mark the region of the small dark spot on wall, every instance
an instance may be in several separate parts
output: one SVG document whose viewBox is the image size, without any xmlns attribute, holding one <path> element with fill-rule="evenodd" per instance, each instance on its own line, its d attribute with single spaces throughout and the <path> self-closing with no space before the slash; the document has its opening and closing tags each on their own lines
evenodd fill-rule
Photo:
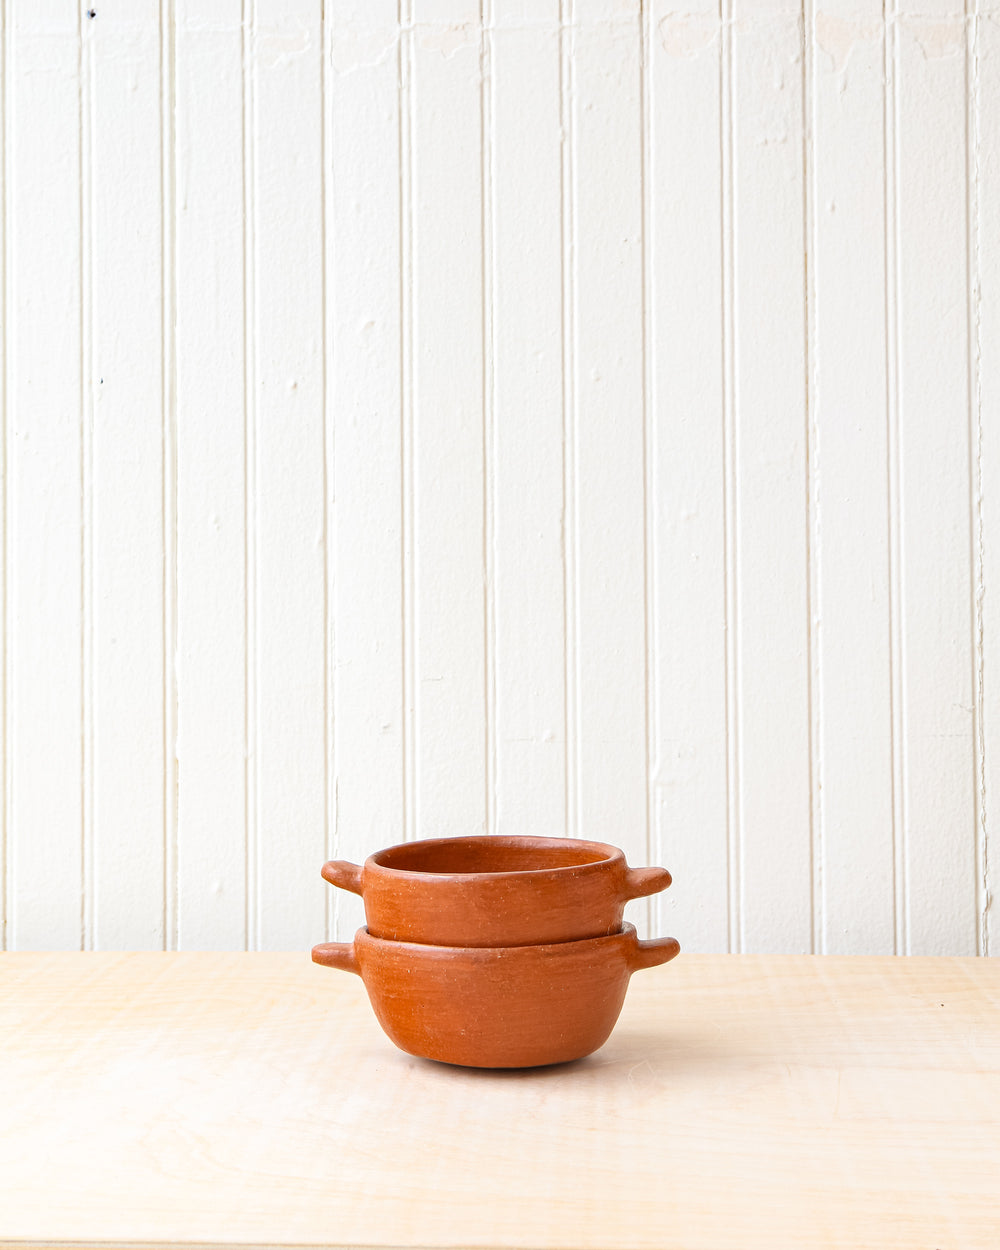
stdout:
<svg viewBox="0 0 1000 1250">
<path fill-rule="evenodd" d="M 90 20 L 96 18 L 97 14 L 96 9 L 87 9 L 87 16 Z"/>
</svg>

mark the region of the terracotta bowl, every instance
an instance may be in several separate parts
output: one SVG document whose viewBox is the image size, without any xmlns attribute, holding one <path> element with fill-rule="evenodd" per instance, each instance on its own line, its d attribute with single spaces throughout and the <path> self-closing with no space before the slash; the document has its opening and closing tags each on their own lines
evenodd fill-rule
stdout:
<svg viewBox="0 0 1000 1250">
<path fill-rule="evenodd" d="M 604 1045 L 618 1019 L 632 972 L 667 962 L 677 954 L 680 946 L 673 937 L 639 942 L 634 927 L 626 923 L 618 934 L 564 943 L 500 948 L 456 948 L 387 941 L 359 929 L 353 943 L 326 943 L 312 948 L 313 961 L 361 975 L 379 1023 L 396 1046 L 411 1054 L 456 1065 L 492 1068 L 511 1068 L 547 1065 L 582 1058 Z"/>
<path fill-rule="evenodd" d="M 363 896 L 368 933 L 379 938 L 444 946 L 485 947 L 544 944 L 615 934 L 621 931 L 624 905 L 630 899 L 657 893 L 671 884 L 670 872 L 660 867 L 630 869 L 620 848 L 598 842 L 557 838 L 509 837 L 494 835 L 422 840 L 400 844 L 373 854 L 360 866 L 343 860 L 325 863 L 321 874 L 330 883 Z"/>
</svg>

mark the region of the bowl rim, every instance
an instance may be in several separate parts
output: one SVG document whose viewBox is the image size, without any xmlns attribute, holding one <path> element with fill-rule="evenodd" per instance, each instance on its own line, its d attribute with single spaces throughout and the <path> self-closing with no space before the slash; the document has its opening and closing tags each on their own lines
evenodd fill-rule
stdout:
<svg viewBox="0 0 1000 1250">
<path fill-rule="evenodd" d="M 368 856 L 362 868 L 402 880 L 467 883 L 508 880 L 514 878 L 535 879 L 604 872 L 617 864 L 625 865 L 625 852 L 612 844 L 592 840 L 524 835 L 479 834 L 411 840 L 380 849 Z M 439 872 L 408 868 L 398 868 L 380 862 L 380 858 L 418 846 L 433 848 L 454 844 L 486 843 L 529 850 L 555 847 L 605 852 L 600 858 L 587 860 L 581 863 L 539 868 L 514 869 L 501 871 Z"/>
<path fill-rule="evenodd" d="M 482 947 L 472 946 L 450 946 L 376 937 L 370 933 L 367 926 L 360 927 L 355 934 L 352 944 L 357 954 L 366 945 L 370 944 L 378 948 L 390 948 L 411 957 L 418 951 L 420 957 L 431 961 L 442 960 L 453 963 L 456 959 L 479 963 L 494 963 L 501 958 L 527 958 L 533 952 L 542 952 L 543 956 L 559 953 L 566 957 L 586 946 L 593 948 L 597 943 L 611 947 L 638 945 L 637 931 L 633 924 L 624 920 L 620 929 L 613 933 L 584 938 L 538 944 Z"/>
</svg>

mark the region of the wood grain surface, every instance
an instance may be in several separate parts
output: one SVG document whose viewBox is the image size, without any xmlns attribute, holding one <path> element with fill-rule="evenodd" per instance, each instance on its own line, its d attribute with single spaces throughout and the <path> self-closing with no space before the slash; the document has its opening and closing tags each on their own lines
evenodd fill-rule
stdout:
<svg viewBox="0 0 1000 1250">
<path fill-rule="evenodd" d="M 407 1057 L 382 1036 L 358 980 L 313 966 L 305 953 L 6 954 L 0 963 L 0 1244 L 138 1246 L 512 1247 L 707 1250 L 842 1247 L 995 1250 L 1000 1215 L 1000 963 L 971 959 L 688 955 L 636 977 L 610 1043 L 588 1060 L 556 1068 L 504 1073 L 456 1069 Z"/>
</svg>

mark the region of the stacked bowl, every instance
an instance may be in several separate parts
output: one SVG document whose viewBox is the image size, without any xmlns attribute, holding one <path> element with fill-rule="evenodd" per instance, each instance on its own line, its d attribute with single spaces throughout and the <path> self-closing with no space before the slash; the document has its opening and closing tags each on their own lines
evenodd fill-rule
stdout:
<svg viewBox="0 0 1000 1250">
<path fill-rule="evenodd" d="M 321 869 L 326 881 L 363 897 L 366 923 L 351 943 L 324 943 L 312 948 L 314 962 L 360 974 L 379 1023 L 395 1045 L 412 1054 L 461 1066 L 514 1068 L 546 1065 L 580 1058 L 603 1046 L 617 1021 L 632 972 L 667 962 L 680 951 L 675 938 L 639 941 L 633 926 L 622 921 L 625 902 L 669 887 L 671 875 L 663 868 L 630 869 L 620 848 L 592 841 L 491 835 L 422 840 L 398 845 L 371 855 L 362 866 L 335 860 Z"/>
</svg>

